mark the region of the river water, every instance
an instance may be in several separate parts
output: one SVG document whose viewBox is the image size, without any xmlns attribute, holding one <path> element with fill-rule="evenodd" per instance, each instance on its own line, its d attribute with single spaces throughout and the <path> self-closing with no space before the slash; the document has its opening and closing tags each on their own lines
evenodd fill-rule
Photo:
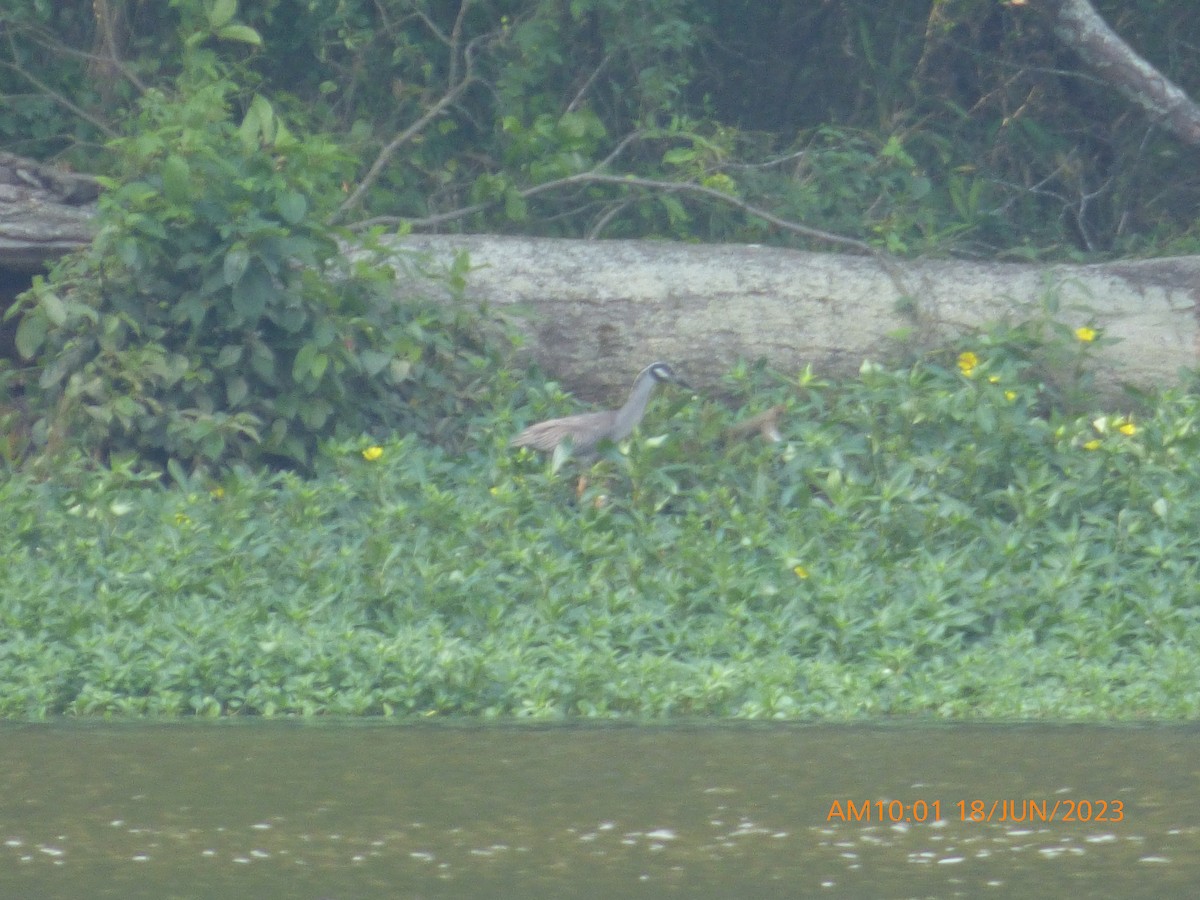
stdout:
<svg viewBox="0 0 1200 900">
<path fill-rule="evenodd" d="M 1193 897 L 1200 882 L 1200 729 L 1193 726 L 1111 727 L 995 724 L 773 725 L 743 724 L 616 725 L 414 724 L 322 720 L 140 723 L 0 723 L 0 898 L 192 898 L 671 897 Z"/>
</svg>

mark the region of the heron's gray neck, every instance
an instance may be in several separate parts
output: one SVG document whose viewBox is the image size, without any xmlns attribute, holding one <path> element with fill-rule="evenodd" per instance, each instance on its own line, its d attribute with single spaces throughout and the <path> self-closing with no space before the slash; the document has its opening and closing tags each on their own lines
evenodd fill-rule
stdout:
<svg viewBox="0 0 1200 900">
<path fill-rule="evenodd" d="M 647 405 L 657 385 L 657 379 L 647 370 L 638 377 L 625 404 L 617 411 L 613 423 L 612 438 L 616 443 L 628 436 L 643 416 Z"/>
</svg>

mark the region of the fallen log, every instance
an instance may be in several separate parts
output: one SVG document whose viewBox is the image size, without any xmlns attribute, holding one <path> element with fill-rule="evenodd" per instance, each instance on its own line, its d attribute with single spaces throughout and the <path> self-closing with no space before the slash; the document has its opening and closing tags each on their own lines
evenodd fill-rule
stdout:
<svg viewBox="0 0 1200 900">
<path fill-rule="evenodd" d="M 1039 265 L 883 258 L 805 252 L 753 245 L 706 245 L 643 241 L 593 241 L 487 236 L 409 236 L 393 239 L 396 250 L 425 253 L 437 264 L 448 264 L 459 251 L 467 251 L 472 267 L 468 277 L 470 295 L 496 308 L 523 310 L 515 320 L 528 339 L 528 353 L 550 372 L 591 400 L 618 395 L 632 373 L 657 358 L 673 363 L 692 380 L 712 382 L 739 360 L 764 359 L 775 368 L 792 372 L 810 363 L 822 374 L 846 376 L 855 373 L 865 359 L 882 360 L 895 346 L 897 332 L 929 347 L 957 341 L 965 351 L 977 330 L 997 321 L 1021 322 L 1044 314 L 1051 299 L 1057 307 L 1056 319 L 1069 327 L 1089 326 L 1119 340 L 1097 348 L 1097 381 L 1106 392 L 1127 384 L 1145 389 L 1173 384 L 1182 370 L 1200 365 L 1200 329 L 1197 322 L 1200 256 L 1082 265 Z"/>
<path fill-rule="evenodd" d="M 7 153 L 0 153 L 0 272 L 31 274 L 41 271 L 60 256 L 87 245 L 92 240 L 92 221 L 100 186 L 93 177 L 70 172 Z"/>
</svg>

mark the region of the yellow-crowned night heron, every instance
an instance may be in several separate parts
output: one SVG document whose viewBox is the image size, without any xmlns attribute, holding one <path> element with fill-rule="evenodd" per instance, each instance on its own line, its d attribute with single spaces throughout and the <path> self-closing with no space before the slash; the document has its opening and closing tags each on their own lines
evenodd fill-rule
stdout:
<svg viewBox="0 0 1200 900">
<path fill-rule="evenodd" d="M 627 401 L 620 409 L 581 414 L 544 421 L 530 426 L 511 440 L 510 446 L 525 447 L 548 452 L 553 451 L 565 441 L 570 441 L 573 454 L 579 459 L 594 456 L 598 445 L 605 440 L 619 442 L 629 435 L 642 418 L 652 394 L 659 383 L 676 383 L 689 388 L 665 362 L 655 362 L 643 369 L 636 378 Z"/>
</svg>

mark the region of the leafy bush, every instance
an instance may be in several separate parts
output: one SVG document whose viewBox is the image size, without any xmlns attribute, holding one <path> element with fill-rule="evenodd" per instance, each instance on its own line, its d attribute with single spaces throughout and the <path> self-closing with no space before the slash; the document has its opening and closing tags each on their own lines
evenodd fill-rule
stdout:
<svg viewBox="0 0 1200 900">
<path fill-rule="evenodd" d="M 160 466 L 191 468 L 272 460 L 308 465 L 320 440 L 342 429 L 357 433 L 374 426 L 414 429 L 446 438 L 447 424 L 480 387 L 490 344 L 483 316 L 459 301 L 399 303 L 391 292 L 393 271 L 370 254 L 348 259 L 326 221 L 352 164 L 328 139 L 294 137 L 262 97 L 253 96 L 239 125 L 230 120 L 236 86 L 199 50 L 175 98 L 153 90 L 145 96 L 130 135 L 113 143 L 121 167 L 100 200 L 98 235 L 90 251 L 62 263 L 49 281 L 38 280 L 25 299 L 16 345 L 25 356 L 36 356 L 41 372 L 30 404 L 41 412 L 32 432 L 38 446 L 52 449 L 68 441 L 109 454 L 130 452 Z M 464 259 L 439 288 L 461 293 Z"/>
</svg>

